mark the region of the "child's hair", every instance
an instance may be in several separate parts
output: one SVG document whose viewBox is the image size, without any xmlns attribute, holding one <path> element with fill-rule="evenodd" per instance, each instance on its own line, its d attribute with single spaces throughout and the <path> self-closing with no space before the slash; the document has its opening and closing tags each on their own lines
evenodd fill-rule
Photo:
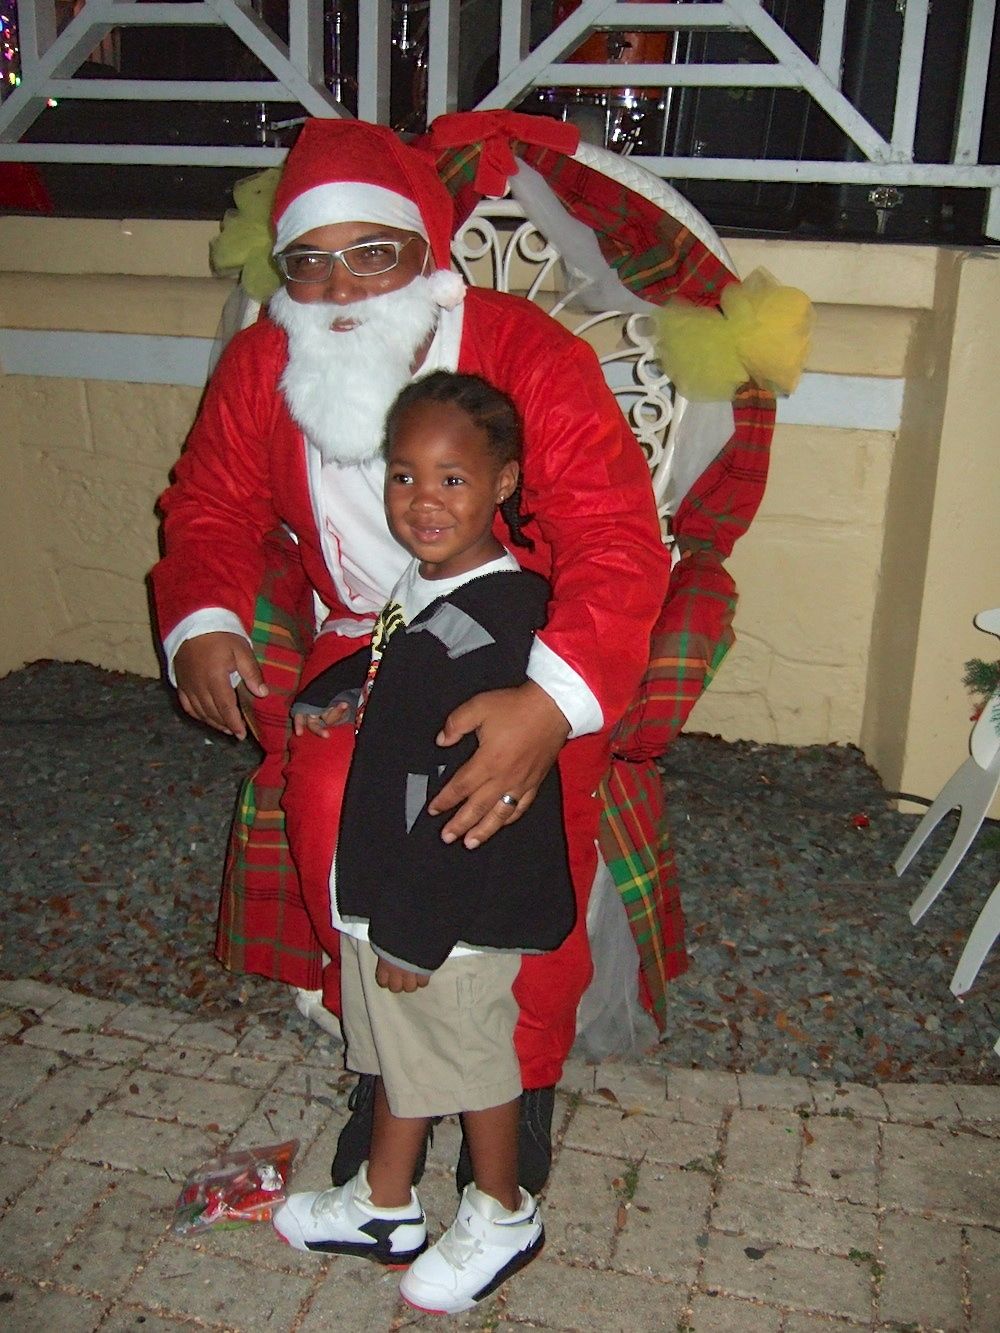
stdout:
<svg viewBox="0 0 1000 1333">
<path fill-rule="evenodd" d="M 449 403 L 461 409 L 485 433 L 489 455 L 499 464 L 516 461 L 519 465 L 518 481 L 512 492 L 499 505 L 513 544 L 532 550 L 535 544 L 522 530 L 523 525 L 532 519 L 533 515 L 520 513 L 522 490 L 520 471 L 523 455 L 523 430 L 518 410 L 508 395 L 478 375 L 438 370 L 410 383 L 400 393 L 387 413 L 381 449 L 384 458 L 388 458 L 390 443 L 401 417 L 408 409 L 421 402 Z"/>
</svg>

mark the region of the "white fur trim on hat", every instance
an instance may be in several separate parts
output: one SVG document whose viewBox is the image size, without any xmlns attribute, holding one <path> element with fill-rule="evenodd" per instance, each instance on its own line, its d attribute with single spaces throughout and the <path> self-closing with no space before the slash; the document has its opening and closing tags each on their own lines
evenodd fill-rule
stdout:
<svg viewBox="0 0 1000 1333">
<path fill-rule="evenodd" d="M 292 200 L 277 222 L 273 253 L 277 254 L 301 236 L 315 228 L 345 222 L 371 223 L 413 232 L 427 240 L 426 228 L 416 203 L 402 195 L 381 186 L 359 182 L 343 181 L 317 186 L 305 191 Z"/>
<path fill-rule="evenodd" d="M 464 301 L 466 286 L 461 276 L 455 271 L 444 269 L 439 269 L 430 274 L 428 278 L 428 288 L 432 297 L 437 305 L 444 309 L 453 309 Z"/>
</svg>

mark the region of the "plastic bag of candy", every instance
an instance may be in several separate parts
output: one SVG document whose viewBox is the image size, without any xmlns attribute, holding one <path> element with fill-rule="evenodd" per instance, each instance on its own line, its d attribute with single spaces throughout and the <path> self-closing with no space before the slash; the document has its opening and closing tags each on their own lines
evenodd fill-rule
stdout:
<svg viewBox="0 0 1000 1333">
<path fill-rule="evenodd" d="M 211 1227 L 236 1227 L 270 1219 L 275 1209 L 285 1201 L 292 1161 L 299 1145 L 298 1139 L 285 1142 L 223 1153 L 197 1167 L 186 1179 L 175 1207 L 172 1231 L 180 1235 Z"/>
</svg>

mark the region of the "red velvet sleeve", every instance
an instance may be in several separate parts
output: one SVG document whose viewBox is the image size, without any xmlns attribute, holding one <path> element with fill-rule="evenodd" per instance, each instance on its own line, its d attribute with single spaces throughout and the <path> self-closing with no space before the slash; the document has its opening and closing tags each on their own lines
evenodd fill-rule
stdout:
<svg viewBox="0 0 1000 1333">
<path fill-rule="evenodd" d="M 493 294 L 486 302 L 492 308 L 483 334 L 478 316 L 469 309 L 469 332 L 480 344 L 481 372 L 503 385 L 517 403 L 525 422 L 524 509 L 536 516 L 529 533 L 540 532 L 545 547 L 520 559 L 549 578 L 553 591 L 547 623 L 538 637 L 583 678 L 598 700 L 608 726 L 622 715 L 636 690 L 648 662 L 650 633 L 663 602 L 669 575 L 669 559 L 661 540 L 649 472 L 644 456 L 606 383 L 594 350 L 526 302 Z"/>
<path fill-rule="evenodd" d="M 160 497 L 165 554 L 151 573 L 153 593 L 161 635 L 166 636 L 184 617 L 204 607 L 222 607 L 235 613 L 249 633 L 252 626 L 255 596 L 263 573 L 263 537 L 280 522 L 272 500 L 269 445 L 279 399 L 275 387 L 284 345 L 277 331 L 259 324 L 237 336 L 227 349 L 206 392 L 203 405 L 167 491 Z"/>
</svg>

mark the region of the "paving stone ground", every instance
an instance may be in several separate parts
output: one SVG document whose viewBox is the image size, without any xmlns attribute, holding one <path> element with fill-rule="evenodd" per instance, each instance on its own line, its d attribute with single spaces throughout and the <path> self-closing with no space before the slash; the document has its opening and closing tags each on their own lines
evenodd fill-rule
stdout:
<svg viewBox="0 0 1000 1333">
<path fill-rule="evenodd" d="M 21 1333 L 169 1333 L 196 1328 L 243 1333 L 364 1333 L 427 1327 L 686 1333 L 918 1333 L 999 1333 L 1000 1316 L 1000 1088 L 922 1085 L 861 1086 L 800 1078 L 671 1070 L 636 1063 L 570 1064 L 560 1087 L 556 1110 L 557 1156 L 543 1205 L 548 1240 L 542 1257 L 475 1312 L 451 1321 L 418 1315 L 398 1301 L 398 1275 L 358 1260 L 300 1254 L 281 1244 L 268 1225 L 179 1237 L 170 1228 L 179 1183 L 192 1168 L 222 1148 L 299 1138 L 295 1185 L 323 1188 L 350 1086 L 333 1039 L 316 1044 L 141 1005 L 119 1006 L 32 981 L 0 982 L 0 1326 Z M 420 1194 L 436 1228 L 451 1222 L 459 1126 L 448 1120 L 438 1127 Z"/>
</svg>

